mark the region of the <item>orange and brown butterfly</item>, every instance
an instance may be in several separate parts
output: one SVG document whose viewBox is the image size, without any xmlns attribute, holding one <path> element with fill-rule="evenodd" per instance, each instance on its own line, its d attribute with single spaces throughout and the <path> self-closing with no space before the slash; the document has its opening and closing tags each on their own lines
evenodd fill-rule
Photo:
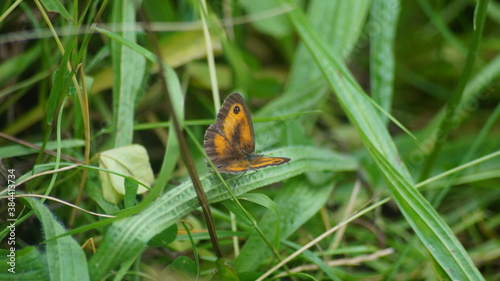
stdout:
<svg viewBox="0 0 500 281">
<path fill-rule="evenodd" d="M 233 174 L 266 167 L 280 165 L 288 162 L 292 159 L 283 157 L 265 157 L 254 153 L 255 149 L 255 139 L 252 121 L 248 108 L 242 96 L 238 93 L 234 93 L 227 97 L 217 115 L 216 122 L 210 125 L 205 134 L 204 139 L 204 149 L 208 157 L 220 173 Z"/>
</svg>

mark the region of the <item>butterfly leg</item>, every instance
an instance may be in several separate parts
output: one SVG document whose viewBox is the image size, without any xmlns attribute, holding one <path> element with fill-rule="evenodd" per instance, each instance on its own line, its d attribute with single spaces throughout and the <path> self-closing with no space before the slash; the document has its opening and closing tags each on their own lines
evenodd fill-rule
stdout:
<svg viewBox="0 0 500 281">
<path fill-rule="evenodd" d="M 246 170 L 244 173 L 239 176 L 238 177 L 236 180 L 236 181 L 233 186 L 233 188 L 234 190 L 238 182 L 247 172 Z"/>
<path fill-rule="evenodd" d="M 258 170 L 252 170 L 252 172 L 253 173 L 249 174 L 249 179 L 251 179 L 251 178 L 254 174 L 258 172 Z"/>
</svg>

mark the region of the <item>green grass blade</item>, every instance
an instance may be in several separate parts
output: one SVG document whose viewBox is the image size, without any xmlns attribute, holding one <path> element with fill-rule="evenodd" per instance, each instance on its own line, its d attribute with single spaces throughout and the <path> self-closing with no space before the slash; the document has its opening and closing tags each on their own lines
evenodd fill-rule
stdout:
<svg viewBox="0 0 500 281">
<path fill-rule="evenodd" d="M 15 254 L 15 261 L 11 261 L 10 255 L 12 255 L 9 248 L 9 250 L 0 249 L 0 280 L 11 280 L 14 275 L 9 269 L 11 269 L 11 262 L 15 263 L 15 269 L 14 269 L 16 280 L 40 280 L 38 281 L 50 280 L 48 275 L 45 257 L 42 252 L 33 246 L 32 246 L 21 249 L 16 249 Z"/>
<path fill-rule="evenodd" d="M 57 111 L 58 113 L 58 108 L 61 104 L 62 100 L 68 93 L 68 89 L 70 85 L 71 79 L 71 74 L 68 70 L 67 66 L 70 56 L 73 44 L 72 45 L 72 41 L 65 49 L 67 50 L 64 55 L 57 70 L 54 75 L 54 79 L 53 84 L 46 107 L 46 121 L 49 126 L 51 126 Z"/>
<path fill-rule="evenodd" d="M 371 12 L 370 22 L 373 28 L 370 34 L 370 79 L 371 93 L 373 100 L 379 104 L 385 111 L 390 112 L 392 103 L 395 66 L 395 56 L 393 50 L 397 21 L 399 14 L 400 0 L 374 0 L 372 5 Z M 388 121 L 386 116 L 381 114 L 382 119 L 385 124 Z"/>
<path fill-rule="evenodd" d="M 40 0 L 46 9 L 51 12 L 55 12 L 59 13 L 65 18 L 68 20 L 74 21 L 73 20 L 73 19 L 69 13 L 59 0 Z"/>
<path fill-rule="evenodd" d="M 34 60 L 40 55 L 41 51 L 41 45 L 36 45 L 31 48 L 23 53 L 4 61 L 0 66 L 0 85 L 3 86 L 10 80 L 14 77 L 16 77 L 20 74 L 28 69 L 32 65 Z M 4 96 L 0 94 L 0 98 Z"/>
<path fill-rule="evenodd" d="M 12 145 L 0 147 L 0 158 L 6 158 L 15 157 L 27 155 L 34 154 L 38 153 L 38 150 L 22 145 L 16 144 Z M 85 144 L 83 140 L 75 139 L 67 139 L 63 140 L 59 143 L 55 141 L 48 142 L 45 148 L 50 150 L 54 150 L 58 148 L 58 144 L 62 148 L 72 148 L 83 147 Z M 41 142 L 37 142 L 33 145 L 40 147 L 44 144 Z"/>
<path fill-rule="evenodd" d="M 356 5 L 352 5 L 349 1 L 328 1 L 316 0 L 311 2 L 306 16 L 310 19 L 313 28 L 322 34 L 323 38 L 331 51 L 343 58 L 347 57 L 353 49 L 362 31 L 369 9 L 370 1 L 357 1 Z M 322 78 L 321 72 L 315 63 L 304 44 L 305 43 L 301 43 L 297 49 L 288 81 L 285 91 L 285 95 L 301 96 L 297 90 L 316 81 L 316 80 Z M 321 79 L 322 91 L 318 91 L 324 96 L 327 86 L 326 80 Z"/>
<path fill-rule="evenodd" d="M 141 87 L 145 71 L 145 60 L 141 55 L 116 41 L 111 41 L 111 50 L 114 74 L 113 90 L 114 110 L 114 122 L 115 126 L 114 147 L 119 147 L 131 144 L 133 136 L 134 112 L 137 95 Z M 136 12 L 135 3 L 130 1 L 120 0 L 115 0 L 113 5 L 112 20 L 120 30 L 127 30 L 127 27 L 135 23 Z M 123 31 L 121 34 L 124 38 L 132 42 L 136 41 L 136 31 Z"/>
<path fill-rule="evenodd" d="M 447 103 L 445 110 L 445 117 L 443 118 L 438 130 L 437 139 L 434 146 L 426 160 L 421 174 L 420 179 L 425 179 L 430 175 L 432 168 L 435 164 L 439 153 L 448 137 L 449 133 L 456 127 L 456 118 L 461 101 L 463 98 L 465 89 L 472 74 L 484 27 L 486 16 L 486 12 L 488 4 L 488 0 L 479 0 L 476 6 L 474 22 L 474 31 L 467 54 L 466 60 L 458 83 Z"/>
</svg>

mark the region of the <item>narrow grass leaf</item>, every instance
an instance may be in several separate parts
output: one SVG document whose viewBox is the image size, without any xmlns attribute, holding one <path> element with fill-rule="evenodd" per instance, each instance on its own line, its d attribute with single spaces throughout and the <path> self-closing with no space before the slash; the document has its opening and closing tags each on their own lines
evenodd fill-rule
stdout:
<svg viewBox="0 0 500 281">
<path fill-rule="evenodd" d="M 379 104 L 385 111 L 390 112 L 393 95 L 393 86 L 395 70 L 395 57 L 393 49 L 398 16 L 401 8 L 401 4 L 399 0 L 374 0 L 371 9 L 371 14 L 369 24 L 372 28 L 370 34 L 370 79 L 371 93 L 373 100 Z M 387 121 L 387 117 L 381 113 L 381 118 L 385 124 Z"/>
<path fill-rule="evenodd" d="M 172 124 L 170 121 L 169 126 L 169 133 L 168 140 L 161 168 L 153 187 L 153 191 L 147 196 L 153 200 L 157 198 L 163 188 L 171 177 L 180 157 L 180 149 L 177 136 Z M 185 109 L 183 92 L 176 72 L 170 67 L 164 64 L 166 72 L 165 73 L 169 95 L 174 108 L 176 108 L 177 119 L 182 127 L 183 126 L 185 117 L 184 111 Z"/>
<path fill-rule="evenodd" d="M 136 198 L 138 193 L 139 185 L 135 182 L 130 181 L 126 179 L 125 178 L 124 183 L 125 192 L 123 200 L 125 208 L 129 208 L 135 206 L 137 202 Z"/>
<path fill-rule="evenodd" d="M 359 37 L 363 30 L 364 23 L 370 7 L 370 1 L 362 0 L 353 5 L 348 1 L 329 1 L 315 0 L 310 3 L 307 13 L 307 18 L 310 20 L 312 27 L 320 33 L 331 51 L 340 57 L 344 58 L 348 56 L 354 48 Z M 327 83 L 323 78 L 320 70 L 309 53 L 303 42 L 298 45 L 284 95 L 291 95 L 297 98 L 301 97 L 300 91 L 305 85 L 309 85 L 320 79 L 321 90 L 314 93 L 324 95 L 327 88 Z"/>
<path fill-rule="evenodd" d="M 55 12 L 61 14 L 62 16 L 68 20 L 73 21 L 74 21 L 72 17 L 66 9 L 61 3 L 60 1 L 56 0 L 40 0 L 41 2 L 47 10 L 51 12 Z"/>
<path fill-rule="evenodd" d="M 21 249 L 17 249 L 14 253 L 14 260 L 11 259 L 13 253 L 9 250 L 0 249 L 0 280 L 11 280 L 15 274 L 16 280 L 39 280 L 37 281 L 50 280 L 49 276 L 45 257 L 40 250 L 32 246 Z"/>
<path fill-rule="evenodd" d="M 275 216 L 279 216 L 279 212 L 277 204 L 266 195 L 265 194 L 257 193 L 246 193 L 238 197 L 238 199 L 251 202 L 262 206 L 270 210 Z"/>
<path fill-rule="evenodd" d="M 37 58 L 40 54 L 42 49 L 40 45 L 36 45 L 31 48 L 18 55 L 11 58 L 5 60 L 0 66 L 0 84 L 2 87 L 6 83 L 10 81 L 15 77 L 19 75 L 31 67 L 32 67 L 33 63 Z"/>
<path fill-rule="evenodd" d="M 113 40 L 111 43 L 111 49 L 114 74 L 113 90 L 114 110 L 114 125 L 116 126 L 114 132 L 114 147 L 119 147 L 131 144 L 133 136 L 134 112 L 137 95 L 141 87 L 145 72 L 145 60 L 141 55 L 120 43 Z M 135 2 L 120 0 L 113 0 L 112 21 L 115 22 L 120 30 L 128 30 L 127 26 L 135 24 L 136 11 Z M 134 42 L 136 41 L 136 31 L 124 31 L 120 34 L 127 40 Z"/>
<path fill-rule="evenodd" d="M 49 98 L 47 102 L 46 115 L 46 122 L 48 125 L 52 125 L 52 123 L 59 106 L 60 106 L 62 99 L 67 93 L 71 80 L 71 73 L 68 72 L 67 65 L 70 57 L 71 51 L 73 44 L 71 43 L 67 46 L 66 51 L 60 63 L 59 67 L 56 71 L 53 76 L 53 85 L 50 92 Z"/>
<path fill-rule="evenodd" d="M 7 158 L 23 156 L 38 153 L 39 151 L 33 148 L 22 145 L 15 144 L 17 145 L 12 145 L 0 147 L 0 158 Z M 65 139 L 60 142 L 59 145 L 62 148 L 75 148 L 82 147 L 86 144 L 83 140 L 75 139 Z M 58 143 L 56 141 L 47 142 L 46 149 L 54 150 L 58 147 Z M 40 147 L 44 144 L 41 142 L 37 142 L 33 145 Z"/>
<path fill-rule="evenodd" d="M 239 224 L 243 224 L 249 226 L 253 225 L 252 224 L 247 215 L 240 207 L 238 204 L 231 199 L 227 200 L 222 201 L 222 203 L 227 210 L 228 210 L 236 216 Z"/>
</svg>

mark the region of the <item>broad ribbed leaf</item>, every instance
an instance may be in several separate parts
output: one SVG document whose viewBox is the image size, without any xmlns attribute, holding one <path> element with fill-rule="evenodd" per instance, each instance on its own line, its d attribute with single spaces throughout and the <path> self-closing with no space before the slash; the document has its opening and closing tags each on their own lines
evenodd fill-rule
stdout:
<svg viewBox="0 0 500 281">
<path fill-rule="evenodd" d="M 46 207 L 36 199 L 30 198 L 29 197 L 24 199 L 28 202 L 31 207 L 40 221 L 42 226 L 46 241 L 46 252 L 45 256 L 50 280 L 74 280 L 77 275 L 78 280 L 89 280 L 89 275 L 86 256 L 81 247 L 72 237 L 67 236 L 52 240 L 50 239 L 63 234 L 67 231 L 64 228 Z"/>
<path fill-rule="evenodd" d="M 98 250 L 89 263 L 92 280 L 97 280 L 124 261 L 137 256 L 150 239 L 199 206 L 198 200 L 190 181 L 187 181 L 166 193 L 155 201 L 145 210 L 139 214 L 114 223 L 107 232 Z M 273 151 L 265 154 L 292 158 L 292 161 L 285 165 L 267 168 L 260 170 L 256 173 L 244 175 L 227 175 L 226 180 L 235 195 L 243 194 L 251 190 L 290 178 L 296 175 L 309 171 L 342 171 L 351 170 L 356 167 L 356 162 L 351 158 L 325 150 L 308 147 L 295 147 Z M 200 177 L 201 182 L 210 203 L 221 201 L 230 198 L 229 194 L 216 175 L 208 173 Z"/>
</svg>

